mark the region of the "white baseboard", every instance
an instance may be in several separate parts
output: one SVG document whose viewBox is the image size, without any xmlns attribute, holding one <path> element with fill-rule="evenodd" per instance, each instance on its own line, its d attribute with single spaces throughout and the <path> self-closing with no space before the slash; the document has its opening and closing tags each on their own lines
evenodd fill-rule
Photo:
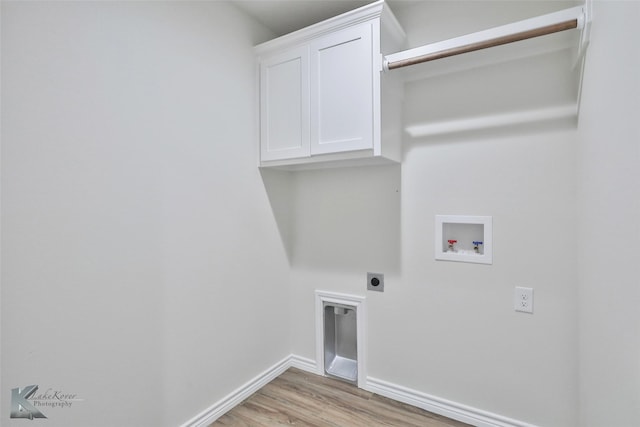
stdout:
<svg viewBox="0 0 640 427">
<path fill-rule="evenodd" d="M 315 360 L 310 359 L 295 355 L 290 355 L 290 366 L 302 370 L 318 375 L 323 375 L 322 369 L 317 365 Z"/>
<path fill-rule="evenodd" d="M 371 377 L 367 377 L 364 389 L 371 392 L 424 409 L 428 411 L 479 427 L 535 427 L 534 425 L 505 417 L 434 396 Z M 323 375 L 322 370 L 314 360 L 291 354 L 286 357 L 191 419 L 180 427 L 206 427 L 268 383 L 280 375 L 289 368 L 294 367 L 318 375 Z"/>
<path fill-rule="evenodd" d="M 293 356 L 288 356 L 249 381 L 222 399 L 212 405 L 182 425 L 181 427 L 206 427 L 268 383 L 280 375 L 290 367 L 292 366 L 291 361 Z"/>
<path fill-rule="evenodd" d="M 366 390 L 391 399 L 412 405 L 443 416 L 479 427 L 535 427 L 534 425 L 526 423 L 455 402 L 437 397 L 378 379 L 367 377 Z"/>
</svg>

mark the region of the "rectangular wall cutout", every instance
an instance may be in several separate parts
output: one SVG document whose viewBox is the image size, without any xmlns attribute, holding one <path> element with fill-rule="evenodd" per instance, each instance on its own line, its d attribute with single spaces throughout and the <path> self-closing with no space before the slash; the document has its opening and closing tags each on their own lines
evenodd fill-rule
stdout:
<svg viewBox="0 0 640 427">
<path fill-rule="evenodd" d="M 324 291 L 315 290 L 316 308 L 316 353 L 317 373 L 321 375 L 333 375 L 356 384 L 360 388 L 364 388 L 367 378 L 365 361 L 366 357 L 366 301 L 365 297 Z M 351 344 L 344 346 L 334 340 L 335 336 L 325 337 L 325 329 L 329 325 L 328 330 L 342 336 L 352 342 L 355 337 L 355 346 Z M 336 318 L 355 315 L 355 322 L 341 325 L 335 323 Z M 326 325 L 327 315 L 337 317 L 330 321 Z M 336 319 L 340 322 L 349 319 Z"/>
<path fill-rule="evenodd" d="M 435 260 L 441 260 L 474 263 L 492 264 L 492 216 L 486 216 L 437 215 L 435 219 Z"/>
</svg>

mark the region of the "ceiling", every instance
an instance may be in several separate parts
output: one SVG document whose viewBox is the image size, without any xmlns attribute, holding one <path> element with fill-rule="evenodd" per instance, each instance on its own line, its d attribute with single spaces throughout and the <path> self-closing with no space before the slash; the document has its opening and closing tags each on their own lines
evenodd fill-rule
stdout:
<svg viewBox="0 0 640 427">
<path fill-rule="evenodd" d="M 275 33 L 277 37 L 308 26 L 373 2 L 373 0 L 234 0 L 235 4 Z M 387 0 L 393 11 L 419 0 Z"/>
</svg>

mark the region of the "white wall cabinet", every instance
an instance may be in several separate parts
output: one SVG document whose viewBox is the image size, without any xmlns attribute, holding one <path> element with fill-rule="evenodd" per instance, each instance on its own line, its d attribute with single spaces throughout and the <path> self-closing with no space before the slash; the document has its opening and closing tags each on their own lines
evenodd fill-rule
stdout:
<svg viewBox="0 0 640 427">
<path fill-rule="evenodd" d="M 260 65 L 260 106 L 261 128 L 260 138 L 261 144 L 261 161 L 267 161 L 305 157 L 310 156 L 309 130 L 309 50 L 307 46 L 302 46 L 265 58 Z"/>
<path fill-rule="evenodd" d="M 373 149 L 373 128 L 374 124 L 373 105 L 373 59 L 371 25 L 367 23 L 348 28 L 315 40 L 311 45 L 311 86 L 312 90 L 311 121 L 311 155 L 366 149 Z"/>
<path fill-rule="evenodd" d="M 291 169 L 336 166 L 353 164 L 399 162 L 401 157 L 401 111 L 402 85 L 392 76 L 381 76 L 383 47 L 390 51 L 399 49 L 402 45 L 404 33 L 384 2 L 380 1 L 260 45 L 256 47 L 260 72 L 260 166 L 276 166 Z M 384 108 L 389 117 L 382 117 L 382 102 L 389 102 Z"/>
</svg>

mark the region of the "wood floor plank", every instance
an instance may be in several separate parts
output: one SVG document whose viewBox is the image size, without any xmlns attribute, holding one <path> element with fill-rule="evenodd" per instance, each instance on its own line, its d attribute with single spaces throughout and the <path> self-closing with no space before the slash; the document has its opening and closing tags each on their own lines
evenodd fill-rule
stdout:
<svg viewBox="0 0 640 427">
<path fill-rule="evenodd" d="M 345 393 L 337 388 L 333 389 L 329 387 L 317 387 L 313 389 L 307 385 L 302 385 L 296 384 L 290 381 L 281 381 L 272 387 L 266 388 L 264 392 L 280 397 L 290 405 L 301 409 L 308 408 L 315 411 L 331 411 L 337 414 L 341 412 L 348 413 L 356 410 L 360 411 L 360 407 L 354 404 L 362 402 L 364 399 L 353 399 L 350 395 Z M 342 382 L 336 381 L 336 386 L 341 386 Z M 356 387 L 350 386 L 351 388 L 356 389 Z"/>
<path fill-rule="evenodd" d="M 232 426 L 237 427 L 266 427 L 288 425 L 303 427 L 461 427 L 468 425 L 358 388 L 348 383 L 327 377 L 319 376 L 294 368 L 290 368 L 208 427 Z"/>
</svg>

